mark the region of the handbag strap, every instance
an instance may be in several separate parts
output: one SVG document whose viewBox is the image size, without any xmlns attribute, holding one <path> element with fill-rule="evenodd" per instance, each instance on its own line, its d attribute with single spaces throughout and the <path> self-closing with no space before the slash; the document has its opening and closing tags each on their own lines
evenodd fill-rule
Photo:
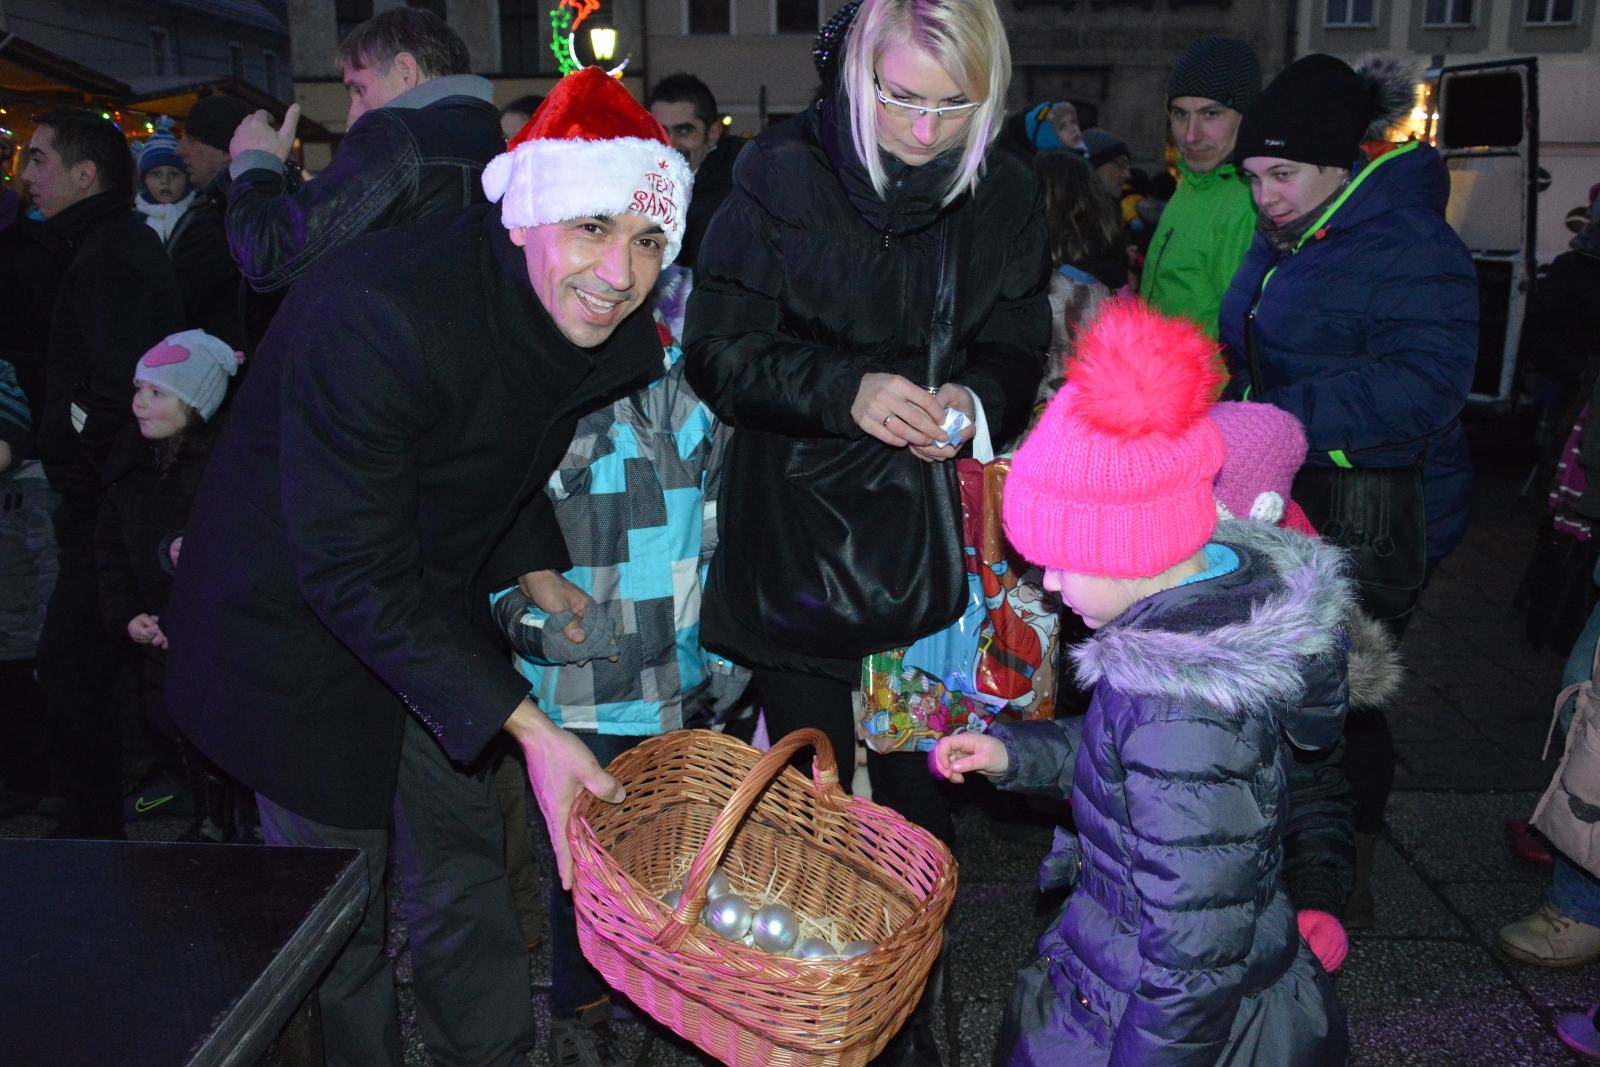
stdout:
<svg viewBox="0 0 1600 1067">
<path fill-rule="evenodd" d="M 937 283 L 929 336 L 925 389 L 934 394 L 948 379 L 954 364 L 955 332 L 959 261 L 955 246 L 967 244 L 966 237 L 970 232 L 972 211 L 969 203 L 961 203 L 940 219 Z"/>
<path fill-rule="evenodd" d="M 1551 721 L 1544 747 L 1541 754 L 1541 760 L 1548 758 L 1555 730 L 1559 721 L 1562 709 L 1569 699 L 1579 698 L 1572 721 L 1568 728 L 1568 737 L 1572 736 L 1574 726 L 1578 717 L 1585 709 L 1585 703 L 1579 694 L 1586 686 L 1593 690 L 1593 680 L 1596 674 L 1600 672 L 1600 643 L 1597 643 L 1591 663 L 1590 676 L 1562 689 L 1556 697 Z"/>
</svg>

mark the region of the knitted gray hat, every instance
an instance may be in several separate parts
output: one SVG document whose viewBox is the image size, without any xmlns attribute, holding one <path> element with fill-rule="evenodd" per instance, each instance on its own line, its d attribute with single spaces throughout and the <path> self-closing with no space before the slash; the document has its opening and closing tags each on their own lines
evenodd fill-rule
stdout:
<svg viewBox="0 0 1600 1067">
<path fill-rule="evenodd" d="M 209 421 L 219 408 L 226 392 L 229 378 L 235 374 L 244 357 L 225 342 L 201 330 L 193 329 L 168 336 L 141 357 L 134 374 L 134 382 L 147 382 L 176 397 L 196 410 L 202 420 Z"/>
<path fill-rule="evenodd" d="M 1189 46 L 1173 66 L 1169 79 L 1167 101 L 1183 96 L 1193 96 L 1213 100 L 1241 112 L 1247 109 L 1261 89 L 1261 71 L 1259 61 L 1250 45 L 1241 39 L 1220 35 L 1201 37 Z"/>
</svg>

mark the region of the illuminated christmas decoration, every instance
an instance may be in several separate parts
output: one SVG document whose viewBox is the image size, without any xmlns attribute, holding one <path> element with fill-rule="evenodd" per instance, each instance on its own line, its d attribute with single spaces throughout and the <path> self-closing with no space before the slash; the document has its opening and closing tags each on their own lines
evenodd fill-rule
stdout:
<svg viewBox="0 0 1600 1067">
<path fill-rule="evenodd" d="M 560 0 L 558 6 L 550 12 L 552 32 L 551 50 L 555 56 L 562 75 L 572 73 L 586 66 L 577 58 L 575 44 L 577 29 L 587 17 L 600 9 L 600 0 Z M 629 61 L 625 57 L 622 62 L 607 72 L 614 77 L 620 76 Z"/>
</svg>

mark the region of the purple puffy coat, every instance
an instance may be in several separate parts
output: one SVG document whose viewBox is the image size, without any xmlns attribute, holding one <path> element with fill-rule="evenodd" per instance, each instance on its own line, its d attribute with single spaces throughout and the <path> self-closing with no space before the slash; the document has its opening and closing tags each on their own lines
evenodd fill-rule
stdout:
<svg viewBox="0 0 1600 1067">
<path fill-rule="evenodd" d="M 1020 972 L 995 1062 L 1014 1064 L 1208 1065 L 1253 1063 L 1304 1067 L 1345 1062 L 1344 1015 L 1326 975 L 1301 940 L 1281 878 L 1291 749 L 1331 746 L 1342 730 L 1346 699 L 1344 620 L 1353 596 L 1338 551 L 1319 541 L 1254 522 L 1223 522 L 1213 538 L 1239 555 L 1238 570 L 1167 590 L 1138 602 L 1073 652 L 1081 680 L 1095 687 L 1091 708 L 1082 718 L 995 728 L 1011 759 L 1001 787 L 1070 797 L 1078 834 L 1060 832 L 1044 881 L 1075 886 L 1066 903 L 1038 944 L 1039 956 Z"/>
</svg>

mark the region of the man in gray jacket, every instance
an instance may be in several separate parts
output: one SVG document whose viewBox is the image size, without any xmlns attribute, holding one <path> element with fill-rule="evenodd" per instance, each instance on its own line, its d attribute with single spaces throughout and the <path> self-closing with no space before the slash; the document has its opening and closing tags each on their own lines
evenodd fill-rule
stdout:
<svg viewBox="0 0 1600 1067">
<path fill-rule="evenodd" d="M 300 105 L 291 104 L 280 127 L 274 128 L 269 111 L 259 111 L 241 121 L 231 140 L 226 226 L 231 253 L 247 283 L 261 293 L 285 288 L 323 255 L 359 235 L 485 202 L 479 182 L 484 166 L 505 147 L 489 81 L 468 73 L 469 55 L 460 37 L 438 16 L 418 8 L 392 8 L 361 24 L 340 43 L 337 61 L 351 100 L 346 133 L 330 165 L 311 182 L 290 192 L 284 168 L 296 135 Z"/>
</svg>

